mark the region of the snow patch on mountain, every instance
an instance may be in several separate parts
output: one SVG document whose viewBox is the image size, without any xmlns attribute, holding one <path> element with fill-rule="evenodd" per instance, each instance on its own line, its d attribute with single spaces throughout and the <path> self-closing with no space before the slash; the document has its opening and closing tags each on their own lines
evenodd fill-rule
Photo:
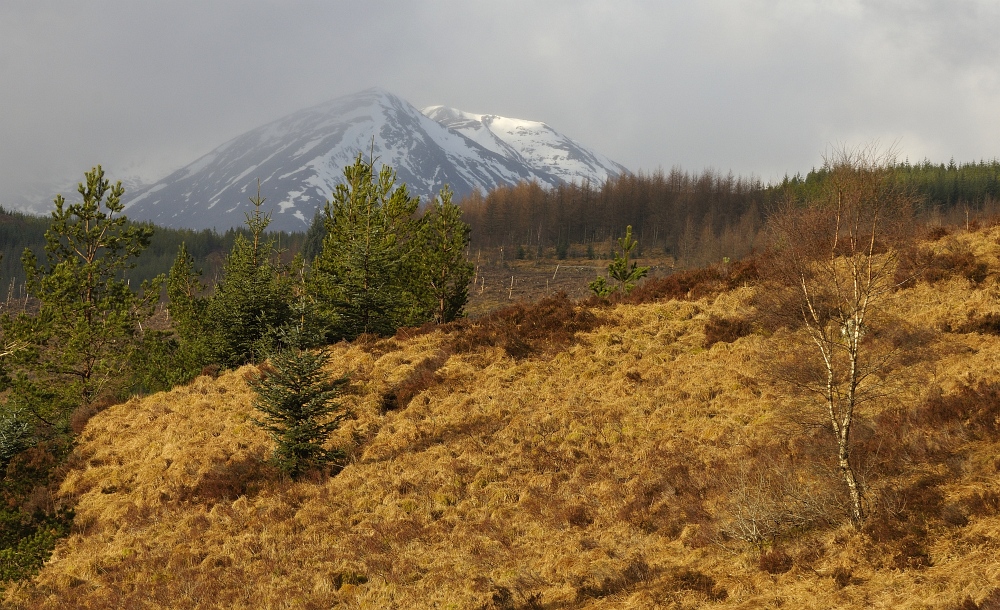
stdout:
<svg viewBox="0 0 1000 610">
<path fill-rule="evenodd" d="M 475 114 L 443 106 L 431 106 L 421 110 L 424 114 L 446 127 L 465 136 L 491 151 L 544 172 L 565 182 L 586 182 L 600 184 L 612 177 L 629 172 L 625 167 L 561 134 L 543 122 L 512 118 L 489 114 Z"/>
</svg>

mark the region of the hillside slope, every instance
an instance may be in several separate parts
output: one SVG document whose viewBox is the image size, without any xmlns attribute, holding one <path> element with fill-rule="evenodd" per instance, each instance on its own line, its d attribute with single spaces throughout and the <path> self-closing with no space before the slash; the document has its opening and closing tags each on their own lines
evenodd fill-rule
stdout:
<svg viewBox="0 0 1000 610">
<path fill-rule="evenodd" d="M 995 321 L 1000 319 L 1000 229 L 941 238 L 926 246 L 931 267 L 940 271 L 895 294 L 891 312 L 921 331 L 921 346 L 908 352 L 892 373 L 890 396 L 862 414 L 857 438 L 866 469 L 872 517 L 862 533 L 845 524 L 839 478 L 832 474 L 821 412 L 770 374 L 777 359 L 793 353 L 794 331 L 758 329 L 745 337 L 726 336 L 724 320 L 745 320 L 753 313 L 753 286 L 688 301 L 674 300 L 585 310 L 554 298 L 528 316 L 502 315 L 426 332 L 331 347 L 330 374 L 351 373 L 351 388 L 343 400 L 355 413 L 335 442 L 353 448 L 349 464 L 336 476 L 293 483 L 280 480 L 264 462 L 271 443 L 253 424 L 248 367 L 109 408 L 88 423 L 60 493 L 77 507 L 74 530 L 34 582 L 8 590 L 6 600 L 14 608 L 620 608 L 767 607 L 996 608 L 1000 597 L 1000 339 Z M 787 497 L 818 499 L 814 513 L 755 545 L 738 540 L 748 523 L 764 524 Z"/>
</svg>

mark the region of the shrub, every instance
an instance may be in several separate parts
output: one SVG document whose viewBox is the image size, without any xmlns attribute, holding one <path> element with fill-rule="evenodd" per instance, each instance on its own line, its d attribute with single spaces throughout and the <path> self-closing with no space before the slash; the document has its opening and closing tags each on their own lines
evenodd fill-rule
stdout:
<svg viewBox="0 0 1000 610">
<path fill-rule="evenodd" d="M 650 279 L 640 285 L 621 301 L 632 304 L 638 304 L 664 300 L 695 300 L 706 296 L 713 295 L 745 285 L 754 285 L 759 279 L 758 261 L 756 257 L 751 257 L 744 260 L 674 273 L 665 277 Z"/>
<path fill-rule="evenodd" d="M 935 252 L 928 248 L 912 249 L 901 254 L 894 280 L 898 285 L 909 286 L 919 279 L 933 284 L 958 275 L 977 285 L 985 280 L 989 272 L 989 267 L 985 262 L 979 261 L 972 251 L 966 245 L 953 242 L 946 245 L 944 252 Z"/>
<path fill-rule="evenodd" d="M 555 350 L 571 344 L 576 333 L 591 331 L 603 322 L 586 308 L 577 307 L 564 292 L 532 304 L 518 303 L 493 312 L 474 321 L 460 321 L 445 329 L 454 332 L 451 340 L 454 351 L 459 353 L 472 351 L 482 346 L 500 346 L 511 356 L 520 359 L 535 353 Z"/>
<path fill-rule="evenodd" d="M 1000 314 L 990 313 L 978 318 L 970 319 L 955 330 L 960 333 L 976 333 L 994 335 L 1000 335 Z"/>
<path fill-rule="evenodd" d="M 753 326 L 750 320 L 742 318 L 722 318 L 712 315 L 706 324 L 705 329 L 705 339 L 703 345 L 706 349 L 719 342 L 727 343 L 731 343 L 742 337 L 749 335 L 753 332 Z"/>
</svg>

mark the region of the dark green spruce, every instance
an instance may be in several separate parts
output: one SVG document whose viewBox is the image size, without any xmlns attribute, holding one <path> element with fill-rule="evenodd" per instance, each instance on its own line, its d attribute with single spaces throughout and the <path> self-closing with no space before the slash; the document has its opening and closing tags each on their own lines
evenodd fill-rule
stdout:
<svg viewBox="0 0 1000 610">
<path fill-rule="evenodd" d="M 279 261 L 274 238 L 264 232 L 270 221 L 270 215 L 260 212 L 264 200 L 258 192 L 257 196 L 251 198 L 255 212 L 246 214 L 249 236 L 237 233 L 232 251 L 227 256 L 223 270 L 223 275 L 206 307 L 206 335 L 210 343 L 208 348 L 214 362 L 227 367 L 233 367 L 263 359 L 275 348 L 275 331 L 290 320 L 292 313 L 290 305 L 291 280 Z M 183 280 L 178 276 L 178 287 L 182 288 Z"/>
<path fill-rule="evenodd" d="M 348 381 L 347 377 L 332 379 L 322 370 L 327 358 L 322 352 L 293 349 L 273 354 L 269 365 L 249 383 L 256 394 L 254 406 L 263 416 L 254 422 L 268 432 L 276 444 L 272 458 L 275 466 L 294 479 L 311 470 L 335 464 L 343 457 L 343 452 L 336 449 L 327 449 L 323 446 L 349 414 L 334 400 Z"/>
<path fill-rule="evenodd" d="M 419 294 L 415 285 L 415 259 L 418 252 L 418 223 L 414 218 L 420 199 L 410 196 L 405 185 L 396 186 L 396 173 L 386 165 L 376 175 L 372 161 L 364 162 L 360 154 L 353 165 L 344 168 L 345 182 L 339 185 L 324 210 L 325 236 L 322 250 L 313 262 L 312 292 L 329 320 L 333 330 L 330 339 L 351 339 L 366 333 L 385 335 L 393 333 L 398 327 L 419 321 Z"/>
<path fill-rule="evenodd" d="M 452 321 L 462 316 L 464 307 L 468 299 L 468 290 L 475 268 L 466 256 L 470 238 L 471 229 L 462 219 L 461 209 L 453 203 L 451 190 L 446 186 L 425 212 L 419 230 L 421 253 L 419 260 L 423 282 L 427 317 L 439 323 Z"/>
</svg>

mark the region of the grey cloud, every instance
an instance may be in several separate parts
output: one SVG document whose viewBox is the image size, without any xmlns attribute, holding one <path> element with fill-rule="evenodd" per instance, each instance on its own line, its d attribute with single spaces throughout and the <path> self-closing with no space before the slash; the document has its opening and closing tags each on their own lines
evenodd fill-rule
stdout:
<svg viewBox="0 0 1000 610">
<path fill-rule="evenodd" d="M 298 109 L 378 84 L 420 106 L 436 104 L 543 121 L 635 170 L 712 167 L 771 178 L 812 168 L 831 142 L 898 141 L 901 154 L 916 158 L 972 160 L 997 156 L 1000 40 L 993 33 L 1000 11 L 993 2 L 814 1 L 714 0 L 694 3 L 647 0 L 460 1 L 454 0 L 357 2 L 213 1 L 138 2 L 121 0 L 31 2 L 9 0 L 0 6 L 0 202 L 30 183 L 78 175 L 98 161 L 117 171 L 156 179 L 242 132 Z"/>
</svg>

